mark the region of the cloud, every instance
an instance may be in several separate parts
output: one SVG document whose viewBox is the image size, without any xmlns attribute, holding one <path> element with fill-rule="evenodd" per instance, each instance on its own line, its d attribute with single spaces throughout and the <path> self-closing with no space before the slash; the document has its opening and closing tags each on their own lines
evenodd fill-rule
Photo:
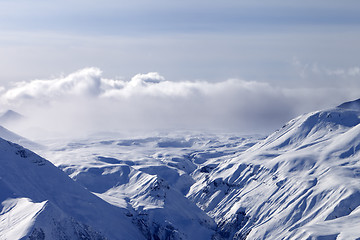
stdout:
<svg viewBox="0 0 360 240">
<path fill-rule="evenodd" d="M 292 62 L 299 75 L 301 78 L 305 78 L 317 76 L 339 77 L 344 78 L 348 78 L 359 77 L 360 75 L 360 67 L 356 66 L 344 68 L 331 68 L 319 65 L 320 64 L 314 63 L 305 63 L 301 62 L 298 58 L 294 57 Z"/>
<path fill-rule="evenodd" d="M 344 77 L 356 77 L 360 76 L 360 67 L 349 67 L 351 68 L 341 69 L 343 68 L 333 69 L 324 69 L 324 71 L 327 75 L 331 76 Z"/>
<path fill-rule="evenodd" d="M 89 69 L 84 69 L 64 77 L 51 80 L 35 80 L 28 82 L 19 82 L 9 89 L 3 94 L 2 98 L 5 103 L 21 105 L 28 101 L 41 103 L 42 104 L 54 100 L 60 100 L 65 97 L 74 96 L 97 96 L 100 92 L 102 83 L 101 82 L 101 70 L 94 68 L 87 68 Z"/>
<path fill-rule="evenodd" d="M 136 74 L 130 81 L 101 78 L 102 72 L 99 68 L 85 68 L 69 75 L 49 80 L 35 80 L 27 82 L 21 82 L 15 83 L 13 87 L 7 90 L 2 97 L 3 102 L 10 104 L 22 104 L 30 101 L 41 105 L 45 103 L 50 103 L 54 101 L 59 101 L 65 98 L 118 98 L 125 98 L 142 95 L 145 96 L 184 96 L 189 94 L 192 90 L 199 89 L 206 83 L 174 82 L 165 81 L 165 78 L 155 72 L 151 72 L 146 74 Z"/>
<path fill-rule="evenodd" d="M 101 69 L 95 68 L 87 68 L 65 76 L 47 80 L 34 80 L 26 82 L 20 82 L 0 92 L 0 99 L 3 106 L 16 110 L 28 117 L 26 123 L 15 127 L 19 133 L 23 132 L 35 137 L 46 130 L 51 133 L 45 137 L 50 137 L 55 134 L 64 136 L 86 134 L 98 131 L 116 131 L 182 129 L 214 131 L 227 131 L 244 133 L 270 133 L 287 121 L 301 113 L 340 103 L 347 97 L 356 96 L 357 89 L 288 89 L 271 86 L 269 83 L 231 79 L 219 82 L 197 81 L 169 81 L 158 73 L 137 74 L 129 80 L 103 78 Z"/>
</svg>

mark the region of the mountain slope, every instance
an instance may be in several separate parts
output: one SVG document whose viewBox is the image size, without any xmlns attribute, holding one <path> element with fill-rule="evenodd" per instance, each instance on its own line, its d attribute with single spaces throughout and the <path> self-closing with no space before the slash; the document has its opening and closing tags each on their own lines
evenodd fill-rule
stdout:
<svg viewBox="0 0 360 240">
<path fill-rule="evenodd" d="M 28 150 L 10 142 L 0 139 L 0 200 L 3 206 L 0 216 L 2 220 L 0 224 L 0 235 L 2 239 L 16 239 L 27 236 L 31 239 L 52 239 L 106 239 L 142 239 L 143 237 L 131 222 L 126 215 L 127 210 L 112 206 L 94 195 L 76 183 L 49 162 Z"/>
<path fill-rule="evenodd" d="M 129 209 L 133 220 L 137 225 L 142 233 L 150 239 L 210 239 L 216 230 L 216 224 L 209 216 L 185 196 L 194 182 L 191 174 L 205 162 L 211 163 L 210 169 L 230 156 L 234 156 L 255 143 L 258 140 L 238 137 L 203 135 L 178 135 L 173 133 L 172 135 L 161 135 L 149 138 L 119 139 L 113 138 L 87 139 L 76 141 L 63 145 L 58 143 L 45 155 L 77 182 L 115 206 L 124 207 Z M 206 167 L 200 171 L 207 171 Z M 226 141 L 224 145 L 222 138 Z"/>
<path fill-rule="evenodd" d="M 25 147 L 27 148 L 34 149 L 39 149 L 43 147 L 41 145 L 34 142 L 19 135 L 9 130 L 2 126 L 0 126 L 0 138 L 7 140 Z"/>
<path fill-rule="evenodd" d="M 338 108 L 351 109 L 356 110 L 360 110 L 360 99 L 358 99 L 356 100 L 343 103 L 342 104 L 338 106 Z"/>
<path fill-rule="evenodd" d="M 306 114 L 289 122 L 281 129 L 238 156 L 219 166 L 209 173 L 203 174 L 195 174 L 197 181 L 191 188 L 188 197 L 198 204 L 206 212 L 215 219 L 218 224 L 219 230 L 218 239 L 238 238 L 243 239 L 345 239 L 354 239 L 360 237 L 360 201 L 360 184 L 359 180 L 360 164 L 359 158 L 360 142 L 360 112 L 356 110 L 343 107 Z"/>
<path fill-rule="evenodd" d="M 187 134 L 160 135 L 142 138 L 124 139 L 111 138 L 89 139 L 62 144 L 57 143 L 43 152 L 52 162 L 80 184 L 115 207 L 128 210 L 127 215 L 143 235 L 150 239 L 307 239 L 360 239 L 360 127 L 360 101 L 353 101 L 335 108 L 305 114 L 290 121 L 279 130 L 264 139 L 244 137 Z M 39 209 L 43 205 L 34 205 L 33 209 Z"/>
</svg>

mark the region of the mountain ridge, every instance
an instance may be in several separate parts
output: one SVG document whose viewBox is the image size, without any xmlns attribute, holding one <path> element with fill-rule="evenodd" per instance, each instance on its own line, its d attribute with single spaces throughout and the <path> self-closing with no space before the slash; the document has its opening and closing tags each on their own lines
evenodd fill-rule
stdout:
<svg viewBox="0 0 360 240">
<path fill-rule="evenodd" d="M 356 110 L 360 110 L 360 99 L 355 100 L 346 102 L 345 102 L 339 105 L 338 108 L 352 109 Z"/>
<path fill-rule="evenodd" d="M 25 234 L 42 237 L 65 228 L 64 233 L 76 231 L 91 238 L 101 238 L 118 239 L 123 232 L 115 229 L 117 225 L 112 222 L 121 221 L 132 231 L 123 239 L 211 239 L 215 240 L 244 239 L 354 239 L 360 238 L 360 140 L 360 109 L 341 104 L 337 107 L 308 113 L 292 119 L 277 131 L 265 138 L 195 134 L 172 134 L 132 139 L 118 139 L 112 135 L 110 139 L 92 138 L 55 144 L 52 148 L 39 150 L 43 155 L 77 182 L 76 186 L 66 187 L 67 197 L 57 197 L 71 179 L 54 182 L 51 187 L 39 183 L 52 178 L 44 173 L 32 174 L 32 168 L 22 169 L 7 167 L 10 163 L 3 158 L 8 155 L 11 161 L 28 159 L 39 168 L 52 164 L 21 147 L 0 139 L 0 170 L 3 208 L 1 216 L 6 220 L 6 211 L 19 203 L 32 209 L 28 215 L 34 222 L 28 221 L 31 230 Z M 89 213 L 91 207 L 79 204 L 80 199 L 101 207 L 102 212 Z M 25 182 L 18 186 L 14 182 L 32 176 L 30 181 L 35 181 L 30 192 Z M 97 214 L 103 214 L 103 220 L 113 224 L 104 224 L 94 219 Z M 54 225 L 47 225 L 51 220 L 55 215 L 60 221 Z M 24 193 L 17 196 L 12 195 L 18 191 Z M 51 193 L 52 197 L 39 197 Z M 81 206 L 79 210 L 74 211 L 75 206 Z M 0 226 L 0 234 L 6 230 Z M 5 148 L 6 143 L 12 147 Z M 53 226 L 67 226 L 58 228 Z"/>
<path fill-rule="evenodd" d="M 359 161 L 353 159 L 359 155 L 360 138 L 359 111 L 345 108 L 335 108 L 327 110 L 318 111 L 300 116 L 288 122 L 284 127 L 248 149 L 241 155 L 220 166 L 207 176 L 199 179 L 198 183 L 193 185 L 189 197 L 202 206 L 214 206 L 207 211 L 219 219 L 227 219 L 228 225 L 237 217 L 237 209 L 243 209 L 242 214 L 247 217 L 247 221 L 243 222 L 240 228 L 233 230 L 232 236 L 238 238 L 261 239 L 265 238 L 276 239 L 293 239 L 324 238 L 351 239 L 355 236 L 359 237 L 360 233 L 355 231 L 353 227 L 338 227 L 344 223 L 340 221 L 352 217 L 358 220 L 360 209 L 360 201 L 356 200 L 360 190 L 357 173 L 360 169 Z M 209 202 L 212 197 L 219 190 L 223 192 L 223 197 L 221 203 Z M 198 194 L 207 189 L 209 185 L 220 186 L 211 191 L 207 197 Z M 320 226 L 327 231 L 320 231 L 315 226 Z M 330 227 L 325 227 L 326 221 Z M 345 185 L 342 180 L 346 180 Z M 234 198 L 239 200 L 234 202 Z"/>
<path fill-rule="evenodd" d="M 30 205 L 37 205 L 41 203 L 44 211 L 37 210 L 39 213 L 33 213 L 33 217 L 30 220 L 34 223 L 27 223 L 29 226 L 36 226 L 37 219 L 42 216 L 46 218 L 56 219 L 56 216 L 64 216 L 66 220 L 61 223 L 69 222 L 81 227 L 85 233 L 87 228 L 83 226 L 88 225 L 94 227 L 102 231 L 104 236 L 108 236 L 112 239 L 141 239 L 141 236 L 125 215 L 127 211 L 116 208 L 100 199 L 72 180 L 64 173 L 49 162 L 30 151 L 16 144 L 0 139 L 0 161 L 1 183 L 2 191 L 1 198 L 4 207 L 4 202 L 12 201 L 13 206 L 17 206 L 19 202 Z M 10 207 L 8 213 L 10 212 L 21 214 L 21 211 L 16 212 L 16 207 Z M 2 234 L 10 227 L 5 225 L 0 231 Z M 88 234 L 97 236 L 94 231 L 88 231 Z M 50 216 L 46 214 L 54 212 L 55 216 Z M 51 225 L 53 231 L 58 224 Z M 73 239 L 77 239 L 76 236 L 67 235 Z M 6 211 L 6 207 L 2 210 L 2 216 Z M 46 235 L 50 233 L 48 232 L 43 229 Z M 25 235 L 33 234 L 28 231 Z M 117 219 L 118 224 L 113 220 Z M 55 239 L 60 239 L 60 235 Z M 31 227 L 27 228 L 31 231 Z"/>
</svg>

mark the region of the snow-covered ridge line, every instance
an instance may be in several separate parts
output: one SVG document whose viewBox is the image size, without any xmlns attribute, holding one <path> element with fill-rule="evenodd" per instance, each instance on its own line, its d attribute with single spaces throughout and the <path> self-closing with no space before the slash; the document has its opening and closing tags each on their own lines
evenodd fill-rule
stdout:
<svg viewBox="0 0 360 240">
<path fill-rule="evenodd" d="M 4 221 L 0 226 L 0 235 L 2 239 L 18 239 L 32 236 L 36 239 L 78 239 L 82 236 L 88 239 L 138 239 L 142 237 L 125 214 L 127 210 L 114 207 L 94 195 L 72 180 L 50 162 L 30 151 L 16 144 L 0 139 L 0 185 L 1 189 L 0 200 L 3 206 L 1 217 Z"/>
<path fill-rule="evenodd" d="M 355 229 L 360 229 L 360 202 L 358 198 L 360 191 L 360 184 L 359 180 L 360 164 L 358 160 L 360 147 L 360 113 L 355 107 L 358 101 L 349 108 L 339 107 L 332 109 L 306 114 L 288 122 L 283 128 L 258 143 L 239 156 L 221 165 L 201 178 L 192 186 L 188 197 L 194 201 L 203 209 L 216 219 L 220 226 L 229 233 L 218 238 L 277 239 L 354 239 L 360 237 L 360 232 Z M 350 218 L 353 222 L 347 222 Z"/>
<path fill-rule="evenodd" d="M 17 215 L 25 205 L 30 210 L 17 216 L 26 220 L 23 235 L 40 237 L 62 232 L 69 236 L 71 231 L 82 234 L 90 239 L 194 239 L 215 239 L 219 240 L 238 239 L 360 239 L 360 109 L 358 100 L 334 108 L 305 114 L 290 121 L 277 131 L 266 138 L 187 133 L 168 134 L 124 139 L 116 136 L 104 137 L 95 136 L 79 141 L 55 142 L 48 148 L 39 150 L 41 154 L 69 175 L 76 184 L 46 160 L 19 146 L 0 139 L 0 183 L 3 211 L 0 216 L 6 220 L 10 211 Z M 0 234 L 12 234 L 4 228 L 0 226 Z"/>
</svg>

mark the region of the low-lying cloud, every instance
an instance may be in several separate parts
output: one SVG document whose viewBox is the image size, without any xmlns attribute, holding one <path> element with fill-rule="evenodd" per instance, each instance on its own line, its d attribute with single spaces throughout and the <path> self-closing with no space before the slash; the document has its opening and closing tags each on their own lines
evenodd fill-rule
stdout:
<svg viewBox="0 0 360 240">
<path fill-rule="evenodd" d="M 234 79 L 218 82 L 196 81 L 169 81 L 159 74 L 155 72 L 144 74 L 138 74 L 129 80 L 103 78 L 101 70 L 96 68 L 85 68 L 69 75 L 47 80 L 35 80 L 16 83 L 11 88 L 1 90 L 1 101 L 4 108 L 14 109 L 27 117 L 25 122 L 19 126 L 12 126 L 21 131 L 33 129 L 27 133 L 34 137 L 48 130 L 50 134 L 56 134 L 66 136 L 105 131 L 116 131 L 180 129 L 215 131 L 231 131 L 243 133 L 268 133 L 280 127 L 285 122 L 299 114 L 337 103 L 356 95 L 357 90 L 341 89 L 286 89 L 272 86 L 267 83 Z"/>
</svg>

